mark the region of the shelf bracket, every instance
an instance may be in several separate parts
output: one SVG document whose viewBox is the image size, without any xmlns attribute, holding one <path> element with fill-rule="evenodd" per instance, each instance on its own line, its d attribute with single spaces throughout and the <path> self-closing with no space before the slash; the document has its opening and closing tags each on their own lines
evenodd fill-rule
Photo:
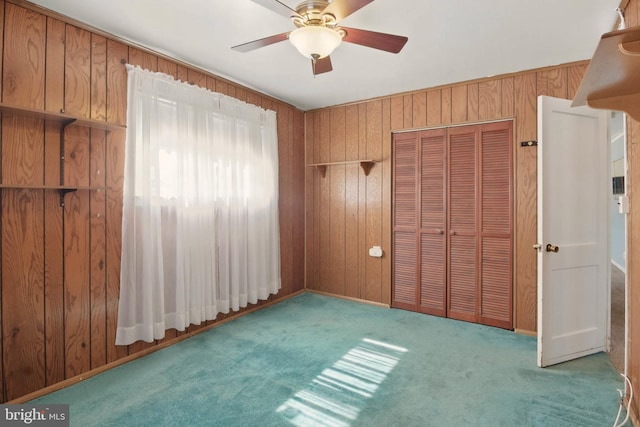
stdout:
<svg viewBox="0 0 640 427">
<path fill-rule="evenodd" d="M 67 127 L 71 124 L 77 120 L 75 118 L 71 118 L 68 120 L 62 121 L 60 125 L 60 157 L 59 180 L 59 184 L 62 185 L 64 184 L 65 172 L 65 134 Z M 63 197 L 64 199 L 64 194 L 61 193 L 61 206 L 64 206 Z M 64 113 L 64 110 L 61 110 L 61 113 Z"/>
<path fill-rule="evenodd" d="M 77 191 L 77 189 L 75 188 L 64 188 L 62 189 L 58 189 L 57 191 L 59 192 L 60 198 L 60 206 L 63 207 L 65 206 L 64 198 L 67 193 Z"/>
<path fill-rule="evenodd" d="M 360 165 L 366 177 L 367 176 L 368 176 L 372 167 L 374 166 L 375 162 L 373 161 L 362 161 L 361 160 Z"/>
<path fill-rule="evenodd" d="M 315 167 L 317 168 L 320 173 L 322 178 L 324 178 L 326 175 L 327 165 L 316 165 Z"/>
</svg>

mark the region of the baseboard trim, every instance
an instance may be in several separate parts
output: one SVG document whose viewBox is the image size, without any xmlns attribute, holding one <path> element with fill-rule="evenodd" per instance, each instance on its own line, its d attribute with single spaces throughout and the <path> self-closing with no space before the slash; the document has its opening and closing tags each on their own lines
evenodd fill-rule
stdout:
<svg viewBox="0 0 640 427">
<path fill-rule="evenodd" d="M 6 402 L 6 404 L 21 404 L 54 392 L 78 383 L 109 370 L 145 356 L 190 338 L 201 333 L 212 329 L 248 314 L 284 301 L 304 293 L 304 289 L 292 293 L 273 300 L 262 301 L 261 304 L 243 310 L 234 315 L 205 326 L 199 329 L 176 337 L 172 339 L 149 348 L 140 351 L 84 373 L 67 379 L 15 399 Z"/>
<path fill-rule="evenodd" d="M 521 329 L 516 328 L 514 331 L 515 333 L 528 336 L 537 337 L 537 332 L 535 331 L 533 331 Z"/>
<path fill-rule="evenodd" d="M 380 303 L 353 297 L 349 297 L 341 295 L 315 290 L 310 289 L 306 289 L 305 292 L 321 295 L 349 301 L 354 302 L 375 306 L 383 308 L 390 308 L 389 304 Z"/>
</svg>

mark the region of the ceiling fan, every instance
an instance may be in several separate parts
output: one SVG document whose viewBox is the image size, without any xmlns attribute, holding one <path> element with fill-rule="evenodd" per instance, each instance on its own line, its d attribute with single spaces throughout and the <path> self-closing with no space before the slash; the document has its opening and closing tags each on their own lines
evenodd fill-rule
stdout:
<svg viewBox="0 0 640 427">
<path fill-rule="evenodd" d="M 359 29 L 343 27 L 338 25 L 340 21 L 373 1 L 374 0 L 307 0 L 297 5 L 295 10 L 278 0 L 251 0 L 276 13 L 290 18 L 297 28 L 295 30 L 275 35 L 234 46 L 231 49 L 241 52 L 247 52 L 289 39 L 302 55 L 311 59 L 313 74 L 315 75 L 331 71 L 332 66 L 329 54 L 343 41 L 393 53 L 399 53 L 407 41 L 407 37 Z"/>
</svg>

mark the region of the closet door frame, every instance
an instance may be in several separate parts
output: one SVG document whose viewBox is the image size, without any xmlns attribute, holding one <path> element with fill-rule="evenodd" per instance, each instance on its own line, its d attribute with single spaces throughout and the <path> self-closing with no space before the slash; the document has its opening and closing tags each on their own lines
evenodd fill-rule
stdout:
<svg viewBox="0 0 640 427">
<path fill-rule="evenodd" d="M 393 132 L 392 137 L 392 153 L 394 157 L 392 161 L 392 234 L 392 246 L 395 242 L 395 184 L 396 180 L 395 159 L 395 139 L 398 134 L 407 133 L 413 134 L 416 142 L 415 183 L 416 192 L 415 207 L 415 241 L 416 245 L 415 260 L 415 304 L 400 304 L 395 301 L 393 288 L 395 281 L 392 276 L 392 306 L 394 307 L 509 329 L 513 329 L 514 300 L 515 290 L 514 278 L 515 218 L 514 212 L 515 204 L 515 171 L 513 146 L 515 125 L 513 118 L 493 121 L 468 123 L 435 127 L 405 132 Z M 508 158 L 509 166 L 508 189 L 509 195 L 508 199 L 509 213 L 508 251 L 509 289 L 509 303 L 508 320 L 497 320 L 487 316 L 482 311 L 483 306 L 482 285 L 483 245 L 485 236 L 492 237 L 493 233 L 485 233 L 483 229 L 482 208 L 482 131 L 493 124 L 505 123 L 509 122 L 509 146 Z M 450 280 L 451 227 L 450 216 L 450 173 L 451 167 L 450 144 L 450 130 L 455 128 L 454 133 L 462 127 L 468 130 L 477 126 L 474 153 L 475 193 L 476 199 L 474 215 L 475 225 L 475 245 L 473 258 L 475 263 L 475 294 L 474 299 L 475 313 L 451 313 Z M 443 187 L 445 208 L 444 229 L 445 295 L 445 312 L 421 307 L 421 281 L 422 227 L 421 219 L 422 191 L 421 183 L 422 151 L 422 142 L 423 134 L 442 129 L 446 134 L 444 154 Z M 392 259 L 392 274 L 395 275 L 395 259 Z M 396 250 L 392 247 L 392 252 L 395 256 Z"/>
</svg>

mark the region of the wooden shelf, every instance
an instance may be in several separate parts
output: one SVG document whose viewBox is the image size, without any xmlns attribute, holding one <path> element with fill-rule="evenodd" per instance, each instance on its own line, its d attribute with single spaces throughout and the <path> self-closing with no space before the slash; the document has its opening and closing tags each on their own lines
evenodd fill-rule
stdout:
<svg viewBox="0 0 640 427">
<path fill-rule="evenodd" d="M 345 161 L 337 162 L 319 163 L 306 165 L 310 167 L 314 167 L 319 170 L 323 179 L 326 175 L 327 166 L 338 165 L 355 164 L 359 163 L 366 177 L 369 175 L 371 169 L 378 161 L 368 159 L 370 160 L 363 160 Z"/>
<path fill-rule="evenodd" d="M 0 189 L 11 189 L 44 190 L 51 190 L 58 191 L 60 196 L 60 206 L 64 206 L 64 196 L 70 192 L 74 192 L 79 190 L 100 191 L 104 190 L 104 187 L 86 186 L 79 186 L 57 185 L 40 185 L 18 184 L 0 184 Z"/>
<path fill-rule="evenodd" d="M 0 103 L 0 113 L 4 115 L 24 117 L 53 121 L 59 123 L 64 127 L 70 125 L 82 126 L 97 129 L 110 131 L 127 128 L 125 126 L 92 119 L 82 118 L 71 116 L 64 113 L 58 113 L 50 112 L 24 107 L 15 106 L 4 103 Z"/>
<path fill-rule="evenodd" d="M 0 113 L 4 116 L 24 117 L 45 120 L 55 122 L 60 124 L 60 153 L 61 158 L 60 165 L 60 181 L 64 175 L 64 163 L 63 159 L 64 151 L 64 127 L 72 125 L 79 126 L 108 131 L 118 130 L 127 128 L 126 126 L 109 123 L 103 121 L 85 118 L 71 116 L 64 113 L 58 113 L 0 103 Z M 51 190 L 58 191 L 60 196 L 60 206 L 64 206 L 64 198 L 67 193 L 82 190 L 95 190 L 99 191 L 105 189 L 101 187 L 84 186 L 64 185 L 36 185 L 14 184 L 0 184 L 0 189 L 21 189 L 44 190 Z"/>
<path fill-rule="evenodd" d="M 84 190 L 104 190 L 104 187 L 88 186 L 59 185 L 41 185 L 19 184 L 0 184 L 0 188 L 9 189 L 31 189 L 54 190 L 67 190 L 71 191 Z"/>
<path fill-rule="evenodd" d="M 606 33 L 602 36 L 572 104 L 574 106 L 588 105 L 593 108 L 623 111 L 640 122 L 640 70 L 640 26 Z"/>
</svg>

